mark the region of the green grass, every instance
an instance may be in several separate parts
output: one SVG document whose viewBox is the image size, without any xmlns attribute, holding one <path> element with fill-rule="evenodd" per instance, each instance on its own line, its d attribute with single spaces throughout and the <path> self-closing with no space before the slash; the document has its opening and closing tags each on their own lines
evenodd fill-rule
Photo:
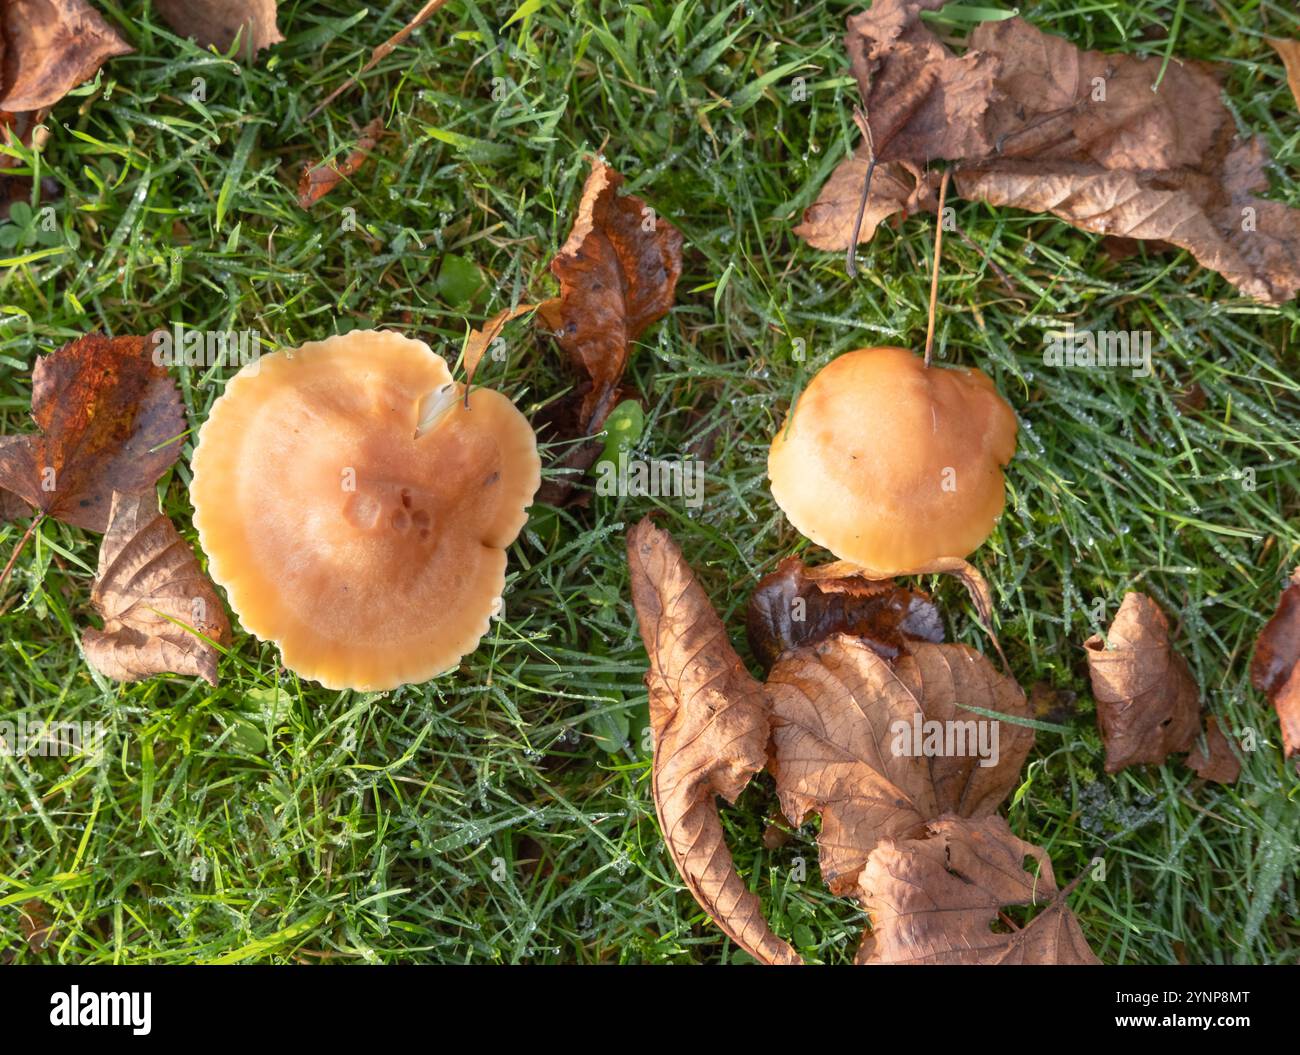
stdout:
<svg viewBox="0 0 1300 1055">
<path fill-rule="evenodd" d="M 316 121 L 303 117 L 420 6 L 413 0 L 376 6 L 283 2 L 279 22 L 288 40 L 248 69 L 176 39 L 135 3 L 105 3 L 137 48 L 55 109 L 39 172 L 61 186 L 56 216 L 68 239 L 0 274 L 0 428 L 25 431 L 34 359 L 87 330 L 140 334 L 159 326 L 255 329 L 284 346 L 358 326 L 392 326 L 455 356 L 468 322 L 555 289 L 544 267 L 567 233 L 589 152 L 600 151 L 687 241 L 676 309 L 645 336 L 628 376 L 647 404 L 646 456 L 705 452 L 706 503 L 595 497 L 590 507 L 536 519 L 511 551 L 507 617 L 453 675 L 381 695 L 325 691 L 280 669 L 274 649 L 238 632 L 218 689 L 178 676 L 119 686 L 92 673 L 79 651 L 98 539 L 49 522 L 19 561 L 0 629 L 0 716 L 106 723 L 106 760 L 0 759 L 0 954 L 18 962 L 363 961 L 742 961 L 692 901 L 665 855 L 649 798 L 644 659 L 628 595 L 622 540 L 629 524 L 658 507 L 741 644 L 744 603 L 755 580 L 803 543 L 772 502 L 764 476 L 766 446 L 794 394 L 817 367 L 854 346 L 923 341 L 934 221 L 922 216 L 879 234 L 849 282 L 840 257 L 808 250 L 789 231 L 853 138 L 841 3 L 524 4 L 454 1 Z M 1072 900 L 1092 946 L 1106 963 L 1296 962 L 1299 780 L 1280 755 L 1277 719 L 1246 678 L 1252 644 L 1298 554 L 1300 311 L 1250 303 L 1183 254 L 1109 262 L 1096 239 L 1050 219 L 954 200 L 960 230 L 1008 276 L 1014 296 L 971 244 L 945 239 L 938 354 L 988 371 L 1022 419 L 1006 517 L 975 560 L 993 584 L 1014 675 L 1077 693 L 1065 734 L 1042 732 L 1008 814 L 1016 833 L 1046 847 L 1066 880 L 1104 853 L 1106 880 L 1083 880 Z M 1131 588 L 1151 592 L 1169 612 L 1210 711 L 1260 738 L 1236 787 L 1201 786 L 1179 761 L 1105 777 L 1082 649 Z M 1181 14 L 1173 53 L 1223 62 L 1229 107 L 1274 150 L 1273 196 L 1300 206 L 1300 121 L 1266 35 L 1300 35 L 1300 22 L 1284 0 L 1046 2 L 1027 12 L 1038 25 L 1085 45 L 1163 55 L 1171 43 L 1157 32 Z M 761 838 L 779 808 L 765 776 L 725 816 L 737 862 L 777 928 L 814 961 L 851 959 L 864 916 L 820 885 L 811 823 L 773 852 Z M 1064 318 L 1099 328 L 1154 330 L 1155 377 L 1044 368 L 1042 329 Z M 526 323 L 511 324 L 508 362 L 485 361 L 479 380 L 503 388 L 530 414 L 571 383 L 559 355 Z M 293 200 L 299 163 L 349 149 L 353 129 L 382 114 L 388 130 L 377 158 L 307 214 Z M 471 304 L 448 303 L 436 280 L 446 253 L 472 260 L 490 284 Z M 187 449 L 161 489 L 165 509 L 191 541 Z M 21 942 L 18 906 L 45 901 L 58 935 L 43 953 Z M 223 377 L 179 371 L 191 427 L 200 426 Z M 958 586 L 935 581 L 954 637 L 984 645 Z M 1178 393 L 1194 380 L 1206 394 L 1204 410 L 1180 412 Z M 609 754 L 596 736 L 627 727 L 628 748 Z M 0 557 L 23 531 L 22 521 L 0 529 Z M 790 102 L 792 77 L 807 77 L 808 101 Z M 206 80 L 206 102 L 190 101 L 194 77 Z M 365 231 L 342 231 L 346 207 Z"/>
</svg>

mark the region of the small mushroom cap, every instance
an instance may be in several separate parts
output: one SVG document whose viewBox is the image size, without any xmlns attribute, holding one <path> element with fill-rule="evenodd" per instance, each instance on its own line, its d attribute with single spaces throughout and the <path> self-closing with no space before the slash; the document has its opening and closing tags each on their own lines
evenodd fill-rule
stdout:
<svg viewBox="0 0 1300 1055">
<path fill-rule="evenodd" d="M 355 332 L 264 356 L 239 371 L 213 406 L 192 457 L 194 521 L 211 570 L 247 631 L 279 645 L 285 666 L 328 687 L 378 690 L 426 680 L 455 666 L 488 630 L 490 616 L 500 609 L 508 547 L 519 534 L 541 477 L 533 428 L 505 395 L 486 389 L 473 390 L 468 407 L 444 360 L 423 343 L 386 330 Z"/>
<path fill-rule="evenodd" d="M 1013 412 L 981 370 L 926 367 L 921 359 L 906 349 L 881 347 L 855 350 L 833 360 L 812 379 L 770 447 L 768 469 L 773 496 L 797 530 L 841 558 L 882 577 L 905 573 L 943 557 L 964 557 L 986 540 L 1004 506 L 1003 468 L 1015 452 L 1017 423 Z"/>
</svg>

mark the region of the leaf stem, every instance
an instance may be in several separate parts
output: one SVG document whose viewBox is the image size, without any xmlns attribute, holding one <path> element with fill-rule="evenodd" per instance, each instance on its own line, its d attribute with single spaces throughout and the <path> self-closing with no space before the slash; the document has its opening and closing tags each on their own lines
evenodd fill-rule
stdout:
<svg viewBox="0 0 1300 1055">
<path fill-rule="evenodd" d="M 860 199 L 846 254 L 846 271 L 849 277 L 856 277 L 856 249 L 874 172 L 877 162 L 871 130 L 865 110 L 861 106 L 855 107 L 854 120 L 863 134 L 868 149 L 868 163 Z"/>
<path fill-rule="evenodd" d="M 37 514 L 31 521 L 12 552 L 10 557 L 4 568 L 0 573 L 0 591 L 4 587 L 10 576 L 18 557 L 37 528 L 45 518 L 44 512 Z"/>
<path fill-rule="evenodd" d="M 940 183 L 939 191 L 933 267 L 929 303 L 927 332 L 924 355 L 924 366 L 929 367 L 931 360 L 935 327 L 941 250 L 944 222 L 944 211 L 947 189 L 951 173 L 951 169 L 945 168 Z"/>
</svg>

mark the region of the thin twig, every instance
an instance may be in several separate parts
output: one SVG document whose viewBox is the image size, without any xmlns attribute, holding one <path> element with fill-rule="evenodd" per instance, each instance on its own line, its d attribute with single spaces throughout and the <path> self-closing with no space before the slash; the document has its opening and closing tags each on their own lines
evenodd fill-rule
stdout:
<svg viewBox="0 0 1300 1055">
<path fill-rule="evenodd" d="M 37 528 L 44 521 L 45 513 L 38 513 L 31 521 L 26 530 L 19 540 L 3 570 L 0 574 L 0 590 L 2 590 L 10 575 L 18 557 Z"/>
<path fill-rule="evenodd" d="M 849 277 L 856 277 L 856 249 L 874 172 L 877 163 L 872 135 L 866 111 L 858 105 L 854 111 L 854 120 L 864 135 L 868 153 L 868 163 L 857 213 L 846 253 L 846 270 Z"/>
<path fill-rule="evenodd" d="M 308 114 L 306 120 L 310 121 L 337 98 L 357 83 L 360 79 L 406 40 L 411 33 L 431 17 L 448 0 L 430 0 L 416 15 L 412 20 L 397 33 L 374 49 L 369 60 L 362 69 L 337 88 Z"/>
<path fill-rule="evenodd" d="M 945 169 L 942 176 L 939 191 L 933 267 L 929 306 L 927 333 L 924 356 L 924 365 L 928 367 L 931 361 L 936 315 L 940 262 L 944 220 L 944 208 L 951 169 Z"/>
</svg>

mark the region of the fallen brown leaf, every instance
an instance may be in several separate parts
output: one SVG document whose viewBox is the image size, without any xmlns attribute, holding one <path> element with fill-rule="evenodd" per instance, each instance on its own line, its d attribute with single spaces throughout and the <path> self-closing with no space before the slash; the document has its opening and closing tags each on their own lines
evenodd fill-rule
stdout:
<svg viewBox="0 0 1300 1055">
<path fill-rule="evenodd" d="M 32 953 L 42 953 L 58 936 L 51 923 L 48 907 L 38 899 L 32 899 L 22 904 L 20 909 L 19 924 L 21 935 Z"/>
<path fill-rule="evenodd" d="M 629 533 L 629 554 L 634 602 L 650 661 L 651 720 L 655 735 L 654 794 L 665 839 L 693 894 L 727 932 L 761 961 L 790 962 L 793 954 L 762 920 L 757 902 L 737 878 L 713 802 L 717 793 L 733 803 L 753 774 L 765 766 L 775 780 L 783 814 L 797 827 L 812 813 L 819 814 L 821 875 L 833 893 L 850 894 L 873 848 L 884 838 L 921 835 L 926 823 L 948 812 L 974 818 L 991 814 L 1015 786 L 1035 734 L 1014 719 L 1028 716 L 1028 705 L 1016 682 L 998 673 L 983 655 L 963 645 L 934 644 L 899 634 L 906 649 L 891 662 L 874 651 L 870 642 L 837 632 L 813 646 L 786 648 L 761 685 L 744 668 L 727 639 L 725 629 L 674 542 L 646 518 Z M 843 564 L 821 569 L 784 568 L 787 581 L 777 581 L 768 599 L 802 589 L 825 589 L 825 598 L 844 597 L 848 606 L 890 594 L 891 584 L 865 584 Z"/>
<path fill-rule="evenodd" d="M 1069 892 L 1057 888 L 1050 858 L 1043 849 L 1018 839 L 1000 816 L 964 819 L 949 815 L 927 824 L 928 838 L 893 838 L 879 843 L 859 877 L 863 901 L 873 924 L 858 953 L 859 964 L 974 964 L 1099 965 L 1065 899 Z M 1002 906 L 1043 906 L 1027 925 L 1017 928 L 1002 919 L 1004 930 L 994 931 Z M 1025 869 L 1026 857 L 1038 862 L 1034 872 Z"/>
<path fill-rule="evenodd" d="M 1161 764 L 1170 753 L 1189 751 L 1197 735 L 1199 723 L 1199 693 L 1185 660 L 1170 646 L 1168 621 L 1158 605 L 1145 594 L 1128 592 L 1105 638 L 1094 634 L 1085 643 L 1089 672 L 1097 705 L 1097 720 L 1106 752 L 1105 771 L 1112 774 L 1134 764 Z"/>
<path fill-rule="evenodd" d="M 0 12 L 0 38 L 3 42 L 0 88 L 0 110 L 16 113 L 42 110 L 57 103 L 72 89 L 92 78 L 105 61 L 133 50 L 109 24 L 83 0 L 7 0 Z"/>
<path fill-rule="evenodd" d="M 538 305 L 538 316 L 568 356 L 579 377 L 572 434 L 554 438 L 573 439 L 596 434 L 613 408 L 632 345 L 651 324 L 664 316 L 672 306 L 681 267 L 682 236 L 670 222 L 654 214 L 639 197 L 617 193 L 624 177 L 597 159 L 592 159 L 592 170 L 586 182 L 571 233 L 549 265 L 561 288 L 560 296 Z M 558 505 L 573 489 L 572 478 L 545 481 L 537 501 Z M 586 470 L 594 460 L 602 445 L 590 443 L 570 454 L 563 467 Z"/>
<path fill-rule="evenodd" d="M 479 365 L 484 355 L 509 321 L 534 310 L 536 306 L 529 304 L 519 304 L 512 308 L 503 309 L 477 329 L 471 327 L 465 346 L 463 357 L 463 365 L 466 376 L 466 401 L 469 396 L 469 388 Z"/>
<path fill-rule="evenodd" d="M 763 578 L 750 596 L 747 612 L 747 634 L 751 649 L 766 671 L 786 650 L 815 644 L 840 631 L 856 636 L 887 660 L 899 656 L 907 639 L 942 642 L 944 630 L 936 607 L 926 594 L 896 585 L 892 580 L 869 580 L 853 573 L 827 577 L 804 565 L 797 557 L 785 558 L 774 572 Z"/>
<path fill-rule="evenodd" d="M 1300 107 L 1300 41 L 1289 39 L 1267 38 L 1268 42 L 1277 52 L 1284 64 L 1290 90 L 1298 107 Z"/>
<path fill-rule="evenodd" d="M 230 625 L 221 602 L 187 543 L 179 535 L 170 519 L 159 512 L 153 491 L 141 494 L 114 493 L 110 522 L 101 544 L 98 569 L 90 600 L 104 619 L 103 630 L 86 629 L 82 641 L 87 661 L 105 676 L 122 681 L 135 681 L 163 671 L 197 676 L 216 686 L 219 652 L 203 637 L 224 645 L 230 641 Z"/>
<path fill-rule="evenodd" d="M 908 651 L 891 664 L 858 639 L 840 633 L 813 647 L 789 652 L 773 666 L 765 686 L 772 710 L 772 751 L 769 765 L 785 815 L 797 826 L 811 813 L 821 814 L 819 842 L 822 877 L 834 894 L 850 893 L 872 849 L 881 838 L 921 833 L 922 825 L 946 812 L 975 817 L 992 813 L 1016 785 L 1034 739 L 1032 728 L 985 717 L 969 708 L 1028 718 L 1028 705 L 1017 683 L 997 672 L 983 655 L 964 645 L 908 642 Z M 976 751 L 981 723 L 990 749 L 992 765 L 982 765 Z M 928 741 L 913 742 L 913 734 L 931 735 L 938 730 L 938 753 L 927 753 Z M 945 734 L 953 737 L 951 754 L 944 743 Z"/>
<path fill-rule="evenodd" d="M 1240 776 L 1241 763 L 1233 752 L 1228 740 L 1220 728 L 1216 718 L 1212 715 L 1206 719 L 1205 734 L 1206 745 L 1204 749 L 1198 744 L 1185 761 L 1201 778 L 1225 784 L 1235 783 Z"/>
<path fill-rule="evenodd" d="M 248 61 L 263 49 L 284 40 L 277 26 L 277 0 L 154 0 L 154 6 L 172 29 L 182 36 L 193 37 L 200 47 L 214 46 L 223 53 L 230 49 L 238 36 L 242 40 L 240 53 Z"/>
<path fill-rule="evenodd" d="M 1300 662 L 1300 566 L 1292 574 L 1290 582 L 1281 595 L 1277 609 L 1259 636 L 1252 661 L 1251 676 L 1254 686 L 1268 697 L 1278 714 L 1285 756 L 1290 758 L 1300 753 L 1300 678 L 1297 674 L 1297 666 Z M 1300 756 L 1296 765 L 1300 769 Z"/>
<path fill-rule="evenodd" d="M 949 0 L 875 0 L 867 11 L 848 18 L 845 45 L 870 127 L 871 143 L 880 162 L 907 161 L 921 166 L 934 159 L 959 159 L 986 155 L 993 147 L 982 121 L 994 90 L 997 60 L 973 49 L 961 57 L 954 56 L 920 20 L 920 11 L 941 9 Z"/>
<path fill-rule="evenodd" d="M 175 386 L 166 369 L 154 363 L 148 337 L 90 335 L 75 340 L 37 361 L 33 374 L 32 415 L 42 434 L 0 437 L 0 487 L 15 493 L 32 507 L 72 525 L 101 533 L 107 528 L 113 491 L 133 492 L 148 488 L 176 461 L 185 424 L 183 408 Z"/>
<path fill-rule="evenodd" d="M 965 55 L 955 56 L 919 18 L 922 11 L 942 7 L 942 0 L 876 0 L 866 13 L 850 18 L 846 46 L 865 106 L 870 139 L 881 162 L 923 165 L 940 158 L 952 160 L 957 189 L 966 198 L 1053 215 L 1092 233 L 1179 246 L 1253 298 L 1276 304 L 1293 298 L 1300 287 L 1300 211 L 1255 195 L 1266 188 L 1267 151 L 1259 137 L 1238 142 L 1233 116 L 1221 100 L 1217 74 L 1205 64 L 1080 50 L 1018 18 L 982 23 L 970 35 Z M 850 192 L 851 166 L 863 173 L 862 157 L 843 162 L 796 232 L 821 249 L 847 249 L 858 199 Z M 903 190 L 887 178 L 872 187 L 867 209 L 869 219 L 897 211 Z M 933 208 L 928 196 L 906 189 L 914 203 Z M 874 224 L 865 223 L 859 241 L 868 240 Z"/>
<path fill-rule="evenodd" d="M 750 676 L 732 648 L 722 624 L 672 538 L 646 518 L 628 533 L 628 556 L 633 597 L 650 665 L 647 680 L 654 745 L 652 793 L 665 843 L 690 892 L 724 932 L 753 957 L 765 963 L 795 964 L 800 958 L 788 944 L 774 935 L 763 916 L 759 901 L 738 876 L 722 830 L 715 798 L 734 803 L 753 775 L 765 767 L 770 724 L 762 686 Z"/>
<path fill-rule="evenodd" d="M 793 233 L 814 248 L 829 251 L 846 249 L 851 239 L 869 159 L 869 152 L 865 143 L 859 144 L 851 158 L 837 166 L 819 193 L 817 200 L 804 211 L 802 220 Z M 858 243 L 865 243 L 871 240 L 879 224 L 892 215 L 935 211 L 937 179 L 904 162 L 891 162 L 878 165 L 874 171 L 868 200 L 859 230 Z"/>
<path fill-rule="evenodd" d="M 381 136 L 384 127 L 382 118 L 376 118 L 364 127 L 359 134 L 355 146 L 339 161 L 322 161 L 308 167 L 303 171 L 298 188 L 298 203 L 303 209 L 308 209 L 332 190 L 340 181 L 353 175 L 361 169 Z"/>
</svg>

